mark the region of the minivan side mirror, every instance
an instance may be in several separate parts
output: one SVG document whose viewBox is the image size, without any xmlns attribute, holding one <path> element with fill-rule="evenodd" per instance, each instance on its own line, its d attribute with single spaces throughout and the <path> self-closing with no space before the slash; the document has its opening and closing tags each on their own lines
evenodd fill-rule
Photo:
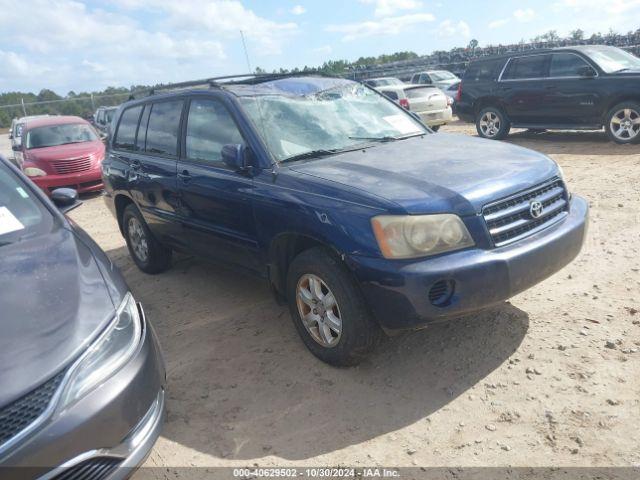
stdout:
<svg viewBox="0 0 640 480">
<path fill-rule="evenodd" d="M 588 78 L 592 78 L 596 76 L 596 71 L 590 66 L 584 65 L 586 66 L 581 67 L 578 72 L 581 77 Z"/>
<path fill-rule="evenodd" d="M 247 150 L 245 146 L 241 144 L 227 144 L 222 147 L 221 152 L 222 161 L 230 168 L 235 171 L 246 171 L 248 166 L 247 163 Z"/>
<path fill-rule="evenodd" d="M 69 188 L 58 188 L 53 190 L 51 194 L 51 199 L 56 206 L 62 213 L 66 213 L 81 204 L 78 198 L 78 194 L 76 190 Z"/>
</svg>

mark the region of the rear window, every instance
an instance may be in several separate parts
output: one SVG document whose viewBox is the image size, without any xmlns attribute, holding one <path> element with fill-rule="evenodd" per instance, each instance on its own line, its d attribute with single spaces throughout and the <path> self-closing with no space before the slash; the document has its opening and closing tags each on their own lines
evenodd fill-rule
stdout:
<svg viewBox="0 0 640 480">
<path fill-rule="evenodd" d="M 512 58 L 508 64 L 502 77 L 503 80 L 530 79 L 546 78 L 546 65 L 550 55 L 533 55 L 526 57 L 518 57 Z"/>
<path fill-rule="evenodd" d="M 381 93 L 389 98 L 393 100 L 398 100 L 399 98 L 397 92 L 393 91 L 386 90 L 382 90 Z"/>
<path fill-rule="evenodd" d="M 183 105 L 183 100 L 155 103 L 153 104 L 150 115 L 147 128 L 145 152 L 163 155 L 177 156 L 178 146 L 179 127 Z"/>
<path fill-rule="evenodd" d="M 407 98 L 411 99 L 416 98 L 421 98 L 429 96 L 429 95 L 438 92 L 434 88 L 426 87 L 421 87 L 419 88 L 415 88 L 405 89 L 405 93 Z"/>
<path fill-rule="evenodd" d="M 126 109 L 122 114 L 114 142 L 114 147 L 122 149 L 135 150 L 135 144 L 136 132 L 142 108 L 142 106 L 137 106 Z"/>
<path fill-rule="evenodd" d="M 495 59 L 497 60 L 472 62 L 466 70 L 464 78 L 465 81 L 487 81 L 494 80 L 497 76 L 498 69 L 504 65 L 505 61 L 504 59 Z"/>
</svg>

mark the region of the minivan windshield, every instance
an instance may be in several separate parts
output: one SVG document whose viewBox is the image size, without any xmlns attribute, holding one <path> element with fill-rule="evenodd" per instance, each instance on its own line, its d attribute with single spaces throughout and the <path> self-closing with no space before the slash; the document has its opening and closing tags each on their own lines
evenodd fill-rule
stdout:
<svg viewBox="0 0 640 480">
<path fill-rule="evenodd" d="M 583 50 L 605 73 L 612 73 L 630 70 L 640 70 L 640 58 L 637 57 L 619 48 L 606 46 L 596 46 L 586 48 Z"/>
<path fill-rule="evenodd" d="M 27 238 L 37 236 L 52 230 L 54 217 L 26 185 L 4 164 L 0 162 L 0 248 Z"/>
<path fill-rule="evenodd" d="M 416 120 L 391 101 L 377 93 L 355 82 L 341 83 L 335 87 L 305 95 L 273 94 L 240 97 L 240 101 L 273 155 L 279 161 L 285 161 L 309 152 L 331 152 L 352 148 L 366 140 L 390 140 L 427 133 L 426 129 Z"/>
<path fill-rule="evenodd" d="M 89 125 L 77 123 L 79 124 L 62 124 L 38 127 L 28 130 L 25 144 L 27 149 L 41 148 L 76 143 L 89 142 L 99 140 L 93 129 Z"/>
</svg>

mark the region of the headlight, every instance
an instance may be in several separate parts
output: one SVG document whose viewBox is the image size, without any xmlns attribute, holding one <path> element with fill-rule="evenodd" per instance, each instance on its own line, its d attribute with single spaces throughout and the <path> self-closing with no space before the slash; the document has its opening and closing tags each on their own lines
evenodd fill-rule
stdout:
<svg viewBox="0 0 640 480">
<path fill-rule="evenodd" d="M 77 401 L 89 392 L 100 385 L 108 378 L 117 372 L 134 354 L 141 339 L 141 331 L 142 327 L 137 306 L 131 293 L 127 293 L 116 313 L 116 317 L 103 333 L 93 343 L 74 366 L 61 398 L 61 406 L 66 407 Z"/>
<path fill-rule="evenodd" d="M 46 176 L 47 174 L 46 172 L 38 168 L 34 167 L 25 167 L 23 171 L 25 175 L 30 176 L 28 177 Z"/>
<path fill-rule="evenodd" d="M 408 216 L 377 216 L 372 219 L 372 225 L 376 239 L 381 251 L 385 258 L 412 258 L 431 255 L 448 251 L 460 249 L 475 245 L 461 218 L 453 214 L 436 214 L 434 215 Z"/>
</svg>

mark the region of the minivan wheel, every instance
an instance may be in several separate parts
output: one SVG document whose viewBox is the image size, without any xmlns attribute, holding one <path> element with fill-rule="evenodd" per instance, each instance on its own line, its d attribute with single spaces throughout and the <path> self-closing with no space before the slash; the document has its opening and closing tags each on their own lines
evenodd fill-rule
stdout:
<svg viewBox="0 0 640 480">
<path fill-rule="evenodd" d="M 476 128 L 479 136 L 489 139 L 497 140 L 505 138 L 510 131 L 511 125 L 503 112 L 498 107 L 487 107 L 480 111 L 476 118 Z"/>
<path fill-rule="evenodd" d="M 161 244 L 157 241 L 150 231 L 144 219 L 135 205 L 128 205 L 123 212 L 122 222 L 125 238 L 130 255 L 140 270 L 146 273 L 153 274 L 159 273 L 166 270 L 169 266 L 171 261 L 172 251 Z"/>
<path fill-rule="evenodd" d="M 605 127 L 607 134 L 611 140 L 619 144 L 628 144 L 640 142 L 640 104 L 633 102 L 624 102 L 615 106 L 608 112 Z"/>
<path fill-rule="evenodd" d="M 335 366 L 352 366 L 358 364 L 377 344 L 382 336 L 381 328 L 371 319 L 362 295 L 349 273 L 336 257 L 323 248 L 316 247 L 305 251 L 296 256 L 290 265 L 287 277 L 287 297 L 292 318 L 295 326 L 304 343 L 311 352 L 322 361 Z"/>
</svg>

